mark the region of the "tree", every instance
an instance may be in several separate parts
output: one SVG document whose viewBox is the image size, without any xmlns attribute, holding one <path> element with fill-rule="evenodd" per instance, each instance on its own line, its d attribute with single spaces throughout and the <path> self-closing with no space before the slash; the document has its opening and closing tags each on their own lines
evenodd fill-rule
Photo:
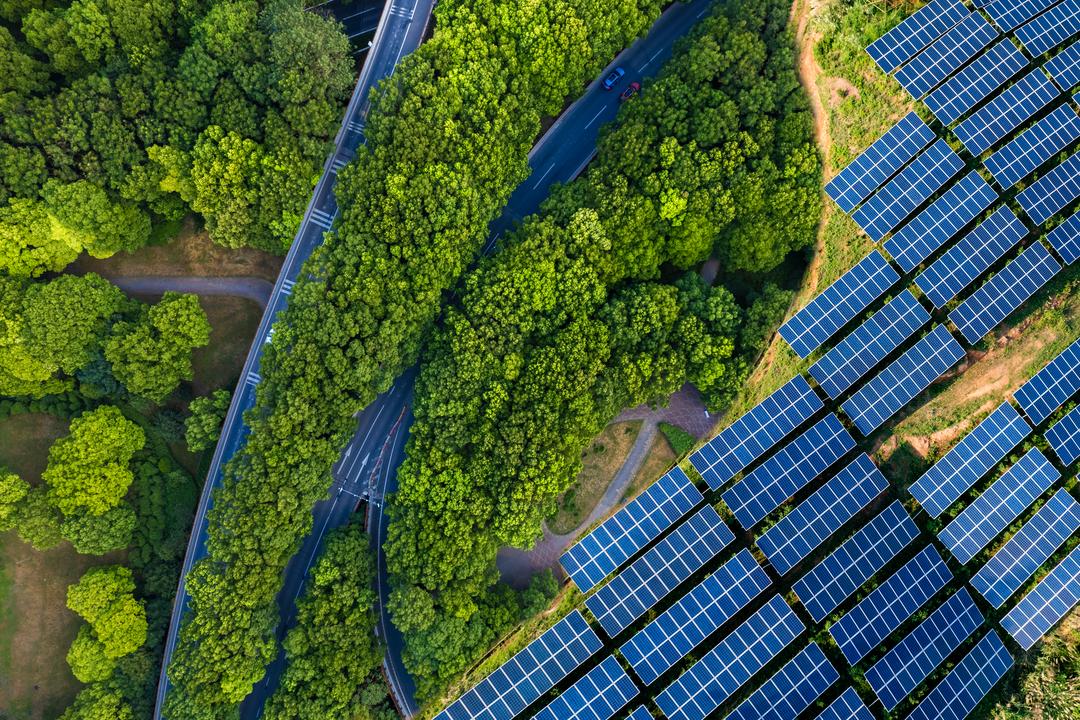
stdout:
<svg viewBox="0 0 1080 720">
<path fill-rule="evenodd" d="M 17 475 L 0 467 L 0 532 L 8 530 L 14 527 L 17 510 L 30 491 L 29 485 Z"/>
<path fill-rule="evenodd" d="M 82 625 L 79 630 L 69 649 L 66 658 L 74 676 L 83 683 L 94 683 L 106 680 L 112 676 L 116 665 L 115 660 L 107 655 L 104 644 L 95 638 L 90 625 Z"/>
<path fill-rule="evenodd" d="M 4 207 L 0 207 L 0 270 L 13 277 L 34 278 L 48 271 L 59 272 L 77 257 L 80 248 L 71 246 L 53 236 L 46 210 L 39 201 L 21 198 L 11 198 Z"/>
<path fill-rule="evenodd" d="M 60 531 L 64 538 L 71 542 L 76 551 L 82 554 L 101 555 L 130 545 L 137 521 L 134 511 L 127 503 L 122 503 L 107 510 L 102 515 L 81 514 L 67 519 L 61 524 Z"/>
<path fill-rule="evenodd" d="M 111 200 L 103 189 L 86 180 L 64 183 L 50 179 L 44 186 L 42 193 L 52 228 L 53 239 L 70 247 L 83 248 L 93 257 L 106 258 L 121 250 L 132 252 L 145 244 L 150 235 L 150 221 L 145 212 L 130 204 Z"/>
<path fill-rule="evenodd" d="M 19 536 L 37 550 L 46 550 L 56 546 L 63 540 L 60 530 L 61 516 L 48 497 L 47 489 L 43 487 L 33 487 L 17 507 L 11 519 Z"/>
<path fill-rule="evenodd" d="M 77 584 L 69 586 L 67 594 L 67 606 L 88 622 L 80 630 L 68 654 L 68 661 L 77 677 L 84 682 L 97 682 L 110 678 L 114 669 L 116 660 L 135 651 L 145 643 L 147 632 L 146 614 L 142 604 L 132 596 L 135 586 L 130 570 L 122 566 L 96 566 L 88 570 Z"/>
<path fill-rule="evenodd" d="M 60 716 L 59 720 L 133 720 L 134 716 L 130 707 L 124 700 L 120 692 L 113 688 L 107 683 L 94 683 L 82 689 L 77 696 L 73 704 Z"/>
<path fill-rule="evenodd" d="M 188 407 L 190 414 L 185 423 L 185 437 L 188 448 L 192 453 L 197 453 L 213 446 L 219 438 L 221 429 L 231 401 L 231 393 L 228 389 L 215 390 L 210 396 L 194 398 L 190 403 Z"/>
</svg>

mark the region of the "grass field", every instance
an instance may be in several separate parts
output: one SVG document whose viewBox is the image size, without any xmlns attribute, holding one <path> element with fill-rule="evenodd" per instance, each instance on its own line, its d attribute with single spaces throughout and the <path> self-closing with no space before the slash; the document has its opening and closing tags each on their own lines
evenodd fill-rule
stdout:
<svg viewBox="0 0 1080 720">
<path fill-rule="evenodd" d="M 642 427 L 642 421 L 610 423 L 582 454 L 582 469 L 573 485 L 560 497 L 558 511 L 546 524 L 552 532 L 560 535 L 569 533 L 581 525 L 596 506 L 628 455 Z"/>
<path fill-rule="evenodd" d="M 246 356 L 262 315 L 262 310 L 255 302 L 241 298 L 224 296 L 200 297 L 200 303 L 206 313 L 211 326 L 210 345 L 195 351 L 193 355 L 194 380 L 193 389 L 196 395 L 205 395 L 217 389 L 233 387 L 239 377 Z"/>
<path fill-rule="evenodd" d="M 661 476 L 676 461 L 676 456 L 669 442 L 662 433 L 657 432 L 653 440 L 646 457 L 623 495 L 622 501 L 631 499 Z"/>
</svg>

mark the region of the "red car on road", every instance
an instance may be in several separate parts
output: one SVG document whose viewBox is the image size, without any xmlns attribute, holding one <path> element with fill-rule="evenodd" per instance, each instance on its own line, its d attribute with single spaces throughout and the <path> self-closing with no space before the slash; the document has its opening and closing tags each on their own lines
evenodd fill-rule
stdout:
<svg viewBox="0 0 1080 720">
<path fill-rule="evenodd" d="M 640 83 L 635 81 L 630 83 L 628 87 L 620 94 L 620 101 L 626 101 L 632 98 L 640 91 L 641 87 Z"/>
</svg>

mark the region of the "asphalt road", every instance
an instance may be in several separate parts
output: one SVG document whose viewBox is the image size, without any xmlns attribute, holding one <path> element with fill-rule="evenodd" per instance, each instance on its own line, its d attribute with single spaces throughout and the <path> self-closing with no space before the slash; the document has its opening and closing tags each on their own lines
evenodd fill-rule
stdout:
<svg viewBox="0 0 1080 720">
<path fill-rule="evenodd" d="M 325 12 L 341 22 L 349 39 L 354 40 L 364 35 L 374 32 L 379 21 L 384 4 L 379 0 L 328 0 L 311 6 L 307 9 L 317 12 Z M 398 4 L 407 6 L 408 2 Z"/>
</svg>

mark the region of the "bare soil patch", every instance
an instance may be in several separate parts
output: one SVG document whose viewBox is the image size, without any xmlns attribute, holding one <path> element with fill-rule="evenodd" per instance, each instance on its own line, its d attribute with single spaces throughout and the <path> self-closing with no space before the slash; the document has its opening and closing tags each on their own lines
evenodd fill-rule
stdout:
<svg viewBox="0 0 1080 720">
<path fill-rule="evenodd" d="M 676 456 L 667 439 L 661 432 L 657 432 L 650 446 L 646 456 L 634 477 L 626 489 L 620 502 L 624 502 L 632 498 L 666 472 L 676 460 Z"/>
</svg>

